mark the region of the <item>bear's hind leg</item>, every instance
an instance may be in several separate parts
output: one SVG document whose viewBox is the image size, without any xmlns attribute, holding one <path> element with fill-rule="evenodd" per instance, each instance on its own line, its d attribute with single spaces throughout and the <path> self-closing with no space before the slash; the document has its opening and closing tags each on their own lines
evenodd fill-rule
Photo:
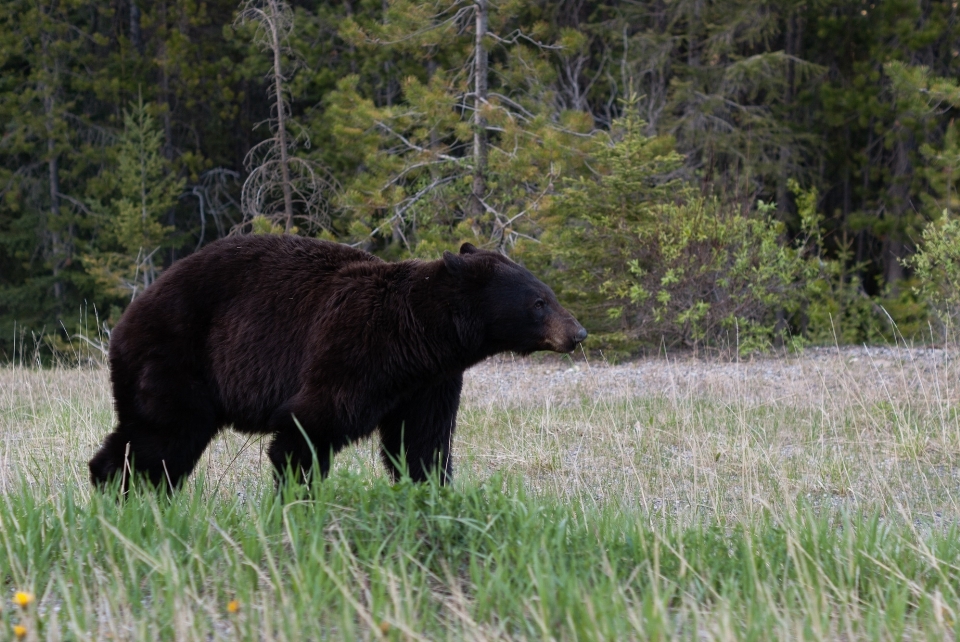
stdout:
<svg viewBox="0 0 960 642">
<path fill-rule="evenodd" d="M 91 480 L 95 486 L 102 488 L 118 477 L 122 480 L 121 489 L 124 493 L 129 485 L 131 473 L 147 479 L 155 487 L 170 490 L 177 488 L 193 469 L 208 444 L 218 429 L 212 421 L 200 423 L 194 420 L 178 426 L 160 426 L 146 422 L 121 423 L 114 432 L 108 435 L 98 452 L 89 462 Z"/>
<path fill-rule="evenodd" d="M 452 482 L 452 467 L 450 451 L 462 386 L 462 374 L 427 387 L 419 391 L 381 419 L 379 426 L 383 462 L 396 480 L 402 472 L 398 464 L 404 464 L 412 480 L 420 482 L 425 481 L 431 473 L 439 467 L 441 484 Z"/>
<path fill-rule="evenodd" d="M 137 376 L 125 377 L 114 367 L 114 394 L 117 405 L 118 424 L 116 430 L 108 435 L 99 451 L 88 464 L 94 486 L 102 487 L 118 476 L 124 480 L 123 491 L 128 485 L 128 463 L 136 476 L 146 478 L 156 487 L 176 488 L 193 469 L 206 447 L 219 429 L 215 411 L 204 385 L 175 368 L 163 368 L 155 362 L 143 368 Z"/>
<path fill-rule="evenodd" d="M 129 441 L 121 432 L 113 432 L 106 437 L 101 447 L 88 464 L 93 485 L 102 489 L 119 475 L 122 480 L 122 491 L 126 491 L 128 470 Z"/>
</svg>

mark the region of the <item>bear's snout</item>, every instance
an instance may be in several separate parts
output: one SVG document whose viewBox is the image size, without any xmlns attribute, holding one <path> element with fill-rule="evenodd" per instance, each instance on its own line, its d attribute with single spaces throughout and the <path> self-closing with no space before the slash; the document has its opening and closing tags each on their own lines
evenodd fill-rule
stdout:
<svg viewBox="0 0 960 642">
<path fill-rule="evenodd" d="M 573 316 L 568 314 L 567 318 L 558 319 L 553 323 L 548 326 L 548 331 L 546 341 L 548 349 L 556 352 L 567 353 L 574 351 L 576 345 L 586 339 L 588 335 L 586 330 Z"/>
</svg>

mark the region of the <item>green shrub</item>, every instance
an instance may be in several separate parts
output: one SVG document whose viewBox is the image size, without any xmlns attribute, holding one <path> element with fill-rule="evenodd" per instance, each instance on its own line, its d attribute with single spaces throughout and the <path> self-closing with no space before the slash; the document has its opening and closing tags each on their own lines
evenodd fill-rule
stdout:
<svg viewBox="0 0 960 642">
<path fill-rule="evenodd" d="M 626 118 L 594 152 L 598 176 L 571 181 L 544 208 L 539 220 L 544 227 L 539 244 L 520 244 L 516 255 L 543 274 L 561 298 L 607 346 L 628 349 L 637 343 L 668 346 L 737 345 L 743 352 L 765 348 L 773 337 L 779 311 L 790 308 L 797 299 L 803 262 L 799 252 L 783 242 L 784 226 L 772 218 L 772 206 L 762 206 L 747 215 L 722 206 L 718 200 L 699 196 L 677 176 L 682 161 L 670 137 L 644 137 L 640 120 Z"/>
<path fill-rule="evenodd" d="M 851 244 L 840 240 L 834 257 L 827 256 L 824 250 L 824 234 L 823 218 L 817 209 L 818 195 L 816 189 L 803 190 L 796 181 L 790 179 L 789 187 L 794 196 L 801 227 L 801 239 L 796 243 L 804 258 L 803 270 L 800 276 L 802 287 L 793 308 L 792 326 L 802 341 L 818 345 L 880 343 L 896 340 L 894 324 L 902 323 L 908 337 L 919 327 L 916 317 L 925 318 L 925 314 L 908 293 L 889 293 L 884 297 L 874 297 L 867 294 L 858 275 L 862 266 L 852 263 Z"/>
<path fill-rule="evenodd" d="M 781 243 L 782 225 L 762 210 L 749 217 L 725 211 L 716 199 L 695 198 L 686 203 L 661 205 L 653 211 L 653 221 L 636 231 L 632 251 L 626 261 L 627 270 L 617 279 L 611 279 L 600 286 L 619 304 L 607 310 L 611 320 L 621 320 L 639 340 L 685 346 L 735 344 L 745 353 L 765 348 L 774 334 L 777 311 L 790 306 L 798 288 L 797 278 L 802 266 L 797 252 Z"/>
<path fill-rule="evenodd" d="M 941 329 L 955 324 L 960 315 L 960 220 L 951 218 L 946 208 L 941 219 L 928 225 L 924 231 L 918 251 L 909 261 L 909 265 L 914 269 L 918 283 L 912 290 L 928 304 L 942 324 Z"/>
</svg>

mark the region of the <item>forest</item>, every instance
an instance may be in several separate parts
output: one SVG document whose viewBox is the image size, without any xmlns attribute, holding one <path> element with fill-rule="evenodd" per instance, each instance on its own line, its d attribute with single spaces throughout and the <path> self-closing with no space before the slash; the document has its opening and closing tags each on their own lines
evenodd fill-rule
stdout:
<svg viewBox="0 0 960 642">
<path fill-rule="evenodd" d="M 542 277 L 591 332 L 590 348 L 622 355 L 644 350 L 735 346 L 742 353 L 800 344 L 939 340 L 960 308 L 959 139 L 954 120 L 960 108 L 960 14 L 951 0 L 454 0 L 236 1 L 214 0 L 1 0 L 0 13 L 0 355 L 11 356 L 18 342 L 42 340 L 60 350 L 80 336 L 104 338 L 127 305 L 174 261 L 227 234 L 297 233 L 353 244 L 388 259 L 433 258 L 465 241 L 504 252 Z"/>
</svg>

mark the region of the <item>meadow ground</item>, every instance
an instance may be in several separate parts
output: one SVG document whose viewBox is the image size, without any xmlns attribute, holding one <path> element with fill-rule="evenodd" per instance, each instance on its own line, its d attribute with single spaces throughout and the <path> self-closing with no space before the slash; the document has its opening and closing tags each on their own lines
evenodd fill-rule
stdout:
<svg viewBox="0 0 960 642">
<path fill-rule="evenodd" d="M 389 482 L 377 461 L 375 441 L 339 454 L 331 477 L 305 494 L 275 492 L 262 442 L 225 431 L 207 452 L 187 486 L 171 500 L 136 493 L 121 504 L 90 491 L 85 464 L 113 422 L 105 369 L 0 367 L 0 638 L 105 640 L 526 639 L 955 639 L 960 631 L 960 422 L 960 352 L 940 349 L 863 348 L 809 350 L 799 356 L 739 362 L 658 358 L 614 366 L 585 360 L 492 360 L 468 373 L 455 444 L 456 480 L 452 488 Z"/>
</svg>

